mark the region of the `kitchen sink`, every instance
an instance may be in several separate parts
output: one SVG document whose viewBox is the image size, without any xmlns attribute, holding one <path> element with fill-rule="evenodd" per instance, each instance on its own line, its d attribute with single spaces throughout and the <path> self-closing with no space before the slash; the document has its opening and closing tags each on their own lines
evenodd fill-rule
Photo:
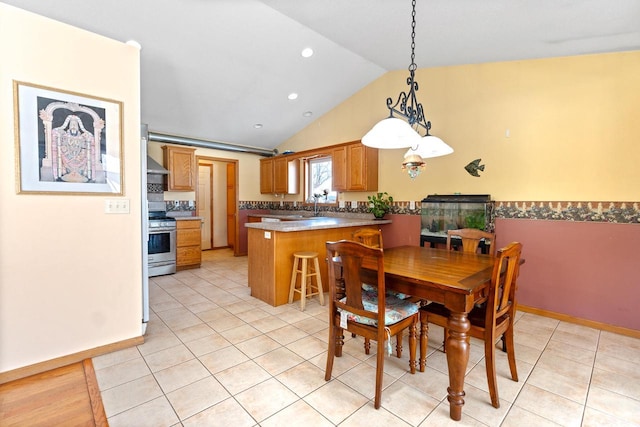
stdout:
<svg viewBox="0 0 640 427">
<path fill-rule="evenodd" d="M 293 220 L 302 220 L 315 219 L 319 219 L 323 217 L 319 217 L 304 215 L 287 215 L 281 217 L 282 219 Z"/>
</svg>

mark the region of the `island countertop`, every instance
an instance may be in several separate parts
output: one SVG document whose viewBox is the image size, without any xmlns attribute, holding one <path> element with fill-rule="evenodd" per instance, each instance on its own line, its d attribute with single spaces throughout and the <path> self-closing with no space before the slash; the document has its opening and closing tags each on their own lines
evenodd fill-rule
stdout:
<svg viewBox="0 0 640 427">
<path fill-rule="evenodd" d="M 287 232 L 291 232 L 326 229 L 365 226 L 375 226 L 392 223 L 392 220 L 383 220 L 352 218 L 324 217 L 312 217 L 298 220 L 259 222 L 253 222 L 244 224 L 248 228 L 252 228 L 269 231 Z M 277 217 L 274 215 L 264 215 L 270 217 Z"/>
</svg>

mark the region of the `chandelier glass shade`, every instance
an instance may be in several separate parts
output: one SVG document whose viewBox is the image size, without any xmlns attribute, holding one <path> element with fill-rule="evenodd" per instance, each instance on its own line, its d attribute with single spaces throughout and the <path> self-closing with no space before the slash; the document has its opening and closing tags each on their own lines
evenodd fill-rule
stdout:
<svg viewBox="0 0 640 427">
<path fill-rule="evenodd" d="M 388 117 L 379 122 L 366 134 L 362 137 L 361 142 L 365 145 L 370 147 L 382 149 L 416 147 L 422 139 L 421 135 L 413 129 L 407 121 L 398 118 Z"/>
<path fill-rule="evenodd" d="M 424 159 L 427 158 L 432 158 L 447 155 L 453 153 L 453 148 L 448 145 L 441 139 L 435 136 L 429 135 L 421 139 L 421 140 L 416 146 L 412 146 L 405 154 L 405 157 L 412 155 L 418 155 Z"/>
</svg>

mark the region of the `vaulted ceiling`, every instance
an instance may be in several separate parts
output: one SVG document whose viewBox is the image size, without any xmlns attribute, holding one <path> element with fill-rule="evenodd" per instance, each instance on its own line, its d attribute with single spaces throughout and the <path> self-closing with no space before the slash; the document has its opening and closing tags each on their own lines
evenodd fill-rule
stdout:
<svg viewBox="0 0 640 427">
<path fill-rule="evenodd" d="M 134 40 L 141 44 L 141 76 L 142 120 L 152 131 L 265 148 L 273 148 L 386 72 L 407 68 L 410 62 L 411 0 L 2 0 L 2 2 L 124 42 Z M 419 68 L 464 64 L 635 50 L 640 49 L 640 0 L 416 0 L 416 62 Z M 310 46 L 315 52 L 310 58 L 302 58 L 301 50 Z M 288 100 L 288 94 L 298 93 L 298 99 Z"/>
</svg>

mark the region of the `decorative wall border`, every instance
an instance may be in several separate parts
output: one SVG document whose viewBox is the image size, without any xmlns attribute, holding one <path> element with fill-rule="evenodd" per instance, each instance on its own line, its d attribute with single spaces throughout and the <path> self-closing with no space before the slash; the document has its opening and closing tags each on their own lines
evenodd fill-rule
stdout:
<svg viewBox="0 0 640 427">
<path fill-rule="evenodd" d="M 494 218 L 544 220 L 598 222 L 631 224 L 640 224 L 640 202 L 611 202 L 547 201 L 495 201 Z M 285 201 L 243 201 L 239 203 L 239 210 L 266 210 L 289 211 L 313 211 L 313 204 L 296 203 Z M 356 208 L 352 208 L 349 201 L 344 209 L 334 206 L 319 205 L 318 208 L 321 213 L 345 214 L 367 214 L 368 202 L 364 201 L 359 201 Z M 421 215 L 420 201 L 415 201 L 415 209 L 410 209 L 410 202 L 394 202 L 390 214 Z"/>
<path fill-rule="evenodd" d="M 640 215 L 639 202 L 560 202 L 534 202 L 528 201 L 504 202 L 496 202 L 495 217 L 500 218 L 530 219 L 537 220 L 578 221 L 593 222 L 622 223 L 640 223 Z"/>
</svg>

